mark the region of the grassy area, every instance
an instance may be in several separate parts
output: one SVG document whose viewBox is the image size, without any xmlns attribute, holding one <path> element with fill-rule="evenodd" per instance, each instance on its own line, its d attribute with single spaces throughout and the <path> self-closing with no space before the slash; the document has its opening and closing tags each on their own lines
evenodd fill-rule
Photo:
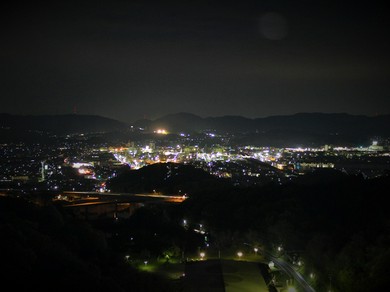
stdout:
<svg viewBox="0 0 390 292">
<path fill-rule="evenodd" d="M 263 278 L 257 262 L 253 262 L 241 260 L 240 261 L 228 260 L 221 260 L 225 289 L 226 292 L 252 292 L 250 291 L 268 292 L 268 288 Z"/>
<path fill-rule="evenodd" d="M 221 290 L 224 286 L 225 292 L 231 292 L 260 291 L 269 292 L 258 266 L 258 262 L 264 262 L 264 259 L 261 255 L 253 253 L 249 254 L 235 254 L 232 252 L 209 256 L 206 251 L 203 258 L 199 255 L 194 255 L 188 258 L 189 262 L 187 264 L 191 266 L 191 269 L 186 269 L 186 263 L 181 262 L 181 259 L 171 258 L 168 262 L 165 259 L 133 262 L 132 264 L 140 270 L 158 274 L 170 280 L 177 280 L 185 277 L 186 288 L 189 288 L 189 280 L 195 287 L 198 280 L 190 280 L 190 278 L 199 277 L 194 275 L 185 275 L 186 272 L 200 274 L 211 268 L 210 264 L 220 266 L 220 276 L 216 273 L 207 273 L 201 276 L 207 278 L 206 274 L 212 278 L 221 278 Z M 215 280 L 209 279 L 210 283 Z M 221 254 L 221 260 L 219 257 Z"/>
<path fill-rule="evenodd" d="M 224 283 L 221 265 L 219 260 L 205 260 L 201 261 L 194 261 L 186 263 L 186 275 L 184 279 L 184 291 L 189 292 L 225 292 L 225 285 Z"/>
<path fill-rule="evenodd" d="M 138 262 L 134 264 L 139 270 L 147 272 L 151 272 L 159 274 L 169 279 L 178 279 L 183 276 L 185 268 L 185 264 L 177 260 L 171 260 L 167 262 L 168 261 L 162 260 L 151 260 L 146 262 Z"/>
</svg>

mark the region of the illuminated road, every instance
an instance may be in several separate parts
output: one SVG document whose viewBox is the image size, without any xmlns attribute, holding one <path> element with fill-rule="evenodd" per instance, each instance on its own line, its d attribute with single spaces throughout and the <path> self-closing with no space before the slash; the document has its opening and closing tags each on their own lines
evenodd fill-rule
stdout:
<svg viewBox="0 0 390 292">
<path fill-rule="evenodd" d="M 151 201 L 158 201 L 172 203 L 181 203 L 189 197 L 185 196 L 177 196 L 163 195 L 159 193 L 145 193 L 141 194 L 121 193 L 99 192 L 85 192 L 69 191 L 65 191 L 61 193 L 66 196 L 80 197 L 87 198 L 92 196 L 93 197 L 101 199 L 107 199 L 112 200 L 114 197 L 116 201 L 132 201 L 136 202 Z"/>
<path fill-rule="evenodd" d="M 264 254 L 266 258 L 272 261 L 279 269 L 283 271 L 292 278 L 294 278 L 298 284 L 302 287 L 305 292 L 315 292 L 315 291 L 298 271 L 296 271 L 292 265 L 276 257 L 265 251 L 263 251 Z"/>
<path fill-rule="evenodd" d="M 278 268 L 284 272 L 290 277 L 294 279 L 301 287 L 305 292 L 315 292 L 315 289 L 310 286 L 310 285 L 299 272 L 295 270 L 293 266 L 287 262 L 274 256 L 270 253 L 264 250 L 261 250 L 261 251 L 266 259 L 272 261 Z M 245 243 L 244 244 L 252 247 L 249 243 Z"/>
</svg>

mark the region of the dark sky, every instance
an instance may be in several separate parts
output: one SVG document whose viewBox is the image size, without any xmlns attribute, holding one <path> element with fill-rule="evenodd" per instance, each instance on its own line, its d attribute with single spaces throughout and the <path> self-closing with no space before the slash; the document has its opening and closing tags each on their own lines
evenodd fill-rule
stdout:
<svg viewBox="0 0 390 292">
<path fill-rule="evenodd" d="M 89 1 L 58 0 L 51 3 L 32 1 L 27 6 L 21 2 L 12 6 L 1 7 L 1 61 L 0 112 L 19 114 L 59 114 L 77 112 L 81 114 L 97 114 L 125 121 L 133 121 L 142 117 L 156 118 L 168 113 L 189 112 L 203 116 L 242 115 L 248 117 L 259 117 L 307 112 L 344 112 L 355 114 L 373 115 L 390 113 L 390 99 L 389 16 L 381 1 L 326 1 L 304 0 L 236 1 Z"/>
</svg>

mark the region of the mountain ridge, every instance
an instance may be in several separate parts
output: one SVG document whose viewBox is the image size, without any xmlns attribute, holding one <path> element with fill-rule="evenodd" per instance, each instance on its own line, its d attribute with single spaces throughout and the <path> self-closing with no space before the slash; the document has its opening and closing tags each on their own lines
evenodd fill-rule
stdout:
<svg viewBox="0 0 390 292">
<path fill-rule="evenodd" d="M 291 115 L 280 115 L 261 118 L 249 118 L 241 116 L 231 115 L 216 117 L 201 117 L 193 114 L 180 112 L 163 116 L 154 120 L 143 119 L 129 124 L 113 119 L 95 115 L 81 115 L 77 114 L 57 115 L 24 115 L 0 114 L 0 130 L 11 132 L 31 130 L 60 134 L 102 132 L 112 132 L 130 129 L 130 126 L 145 133 L 152 133 L 161 127 L 172 133 L 197 133 L 204 132 L 231 133 L 243 143 L 263 144 L 272 143 L 279 145 L 279 141 L 287 141 L 291 144 L 300 144 L 302 140 L 307 144 L 317 141 L 316 143 L 339 143 L 343 142 L 360 143 L 369 141 L 376 137 L 390 137 L 390 115 L 382 115 L 373 117 L 362 115 L 353 115 L 345 113 L 299 113 Z"/>
<path fill-rule="evenodd" d="M 144 123 L 145 127 L 164 128 L 173 132 L 191 130 L 203 131 L 209 129 L 213 129 L 218 131 L 222 131 L 231 129 L 241 131 L 249 130 L 250 131 L 273 129 L 280 127 L 283 128 L 300 128 L 302 129 L 315 128 L 319 126 L 330 128 L 337 130 L 347 127 L 349 131 L 352 126 L 362 126 L 360 130 L 368 127 L 372 128 L 376 126 L 384 127 L 386 123 L 390 122 L 390 114 L 371 117 L 363 115 L 355 115 L 344 113 L 323 113 L 319 112 L 307 113 L 304 112 L 291 115 L 278 115 L 259 118 L 249 118 L 241 116 L 230 115 L 215 117 L 207 117 L 203 118 L 194 114 L 186 113 L 170 114 L 154 120 L 138 120 L 133 124 L 140 125 Z M 186 128 L 189 123 L 196 123 L 196 126 L 192 125 Z"/>
<path fill-rule="evenodd" d="M 109 132 L 128 129 L 129 125 L 114 119 L 109 118 L 96 115 L 62 114 L 64 115 L 16 115 L 4 113 L 0 113 L 0 127 L 4 129 L 8 128 L 12 130 L 27 130 L 48 132 L 65 134 L 99 132 Z"/>
<path fill-rule="evenodd" d="M 292 115 L 287 115 L 271 116 L 263 118 L 248 118 L 240 116 L 232 116 L 210 117 L 203 118 L 192 114 L 186 115 L 182 112 L 177 116 L 173 114 L 159 118 L 155 120 L 148 120 L 147 123 L 138 123 L 137 126 L 142 125 L 142 129 L 146 132 L 153 132 L 158 129 L 163 128 L 171 133 L 215 132 L 220 134 L 229 133 L 234 135 L 234 141 L 238 143 L 251 145 L 283 147 L 287 145 L 310 145 L 315 146 L 328 144 L 337 145 L 369 145 L 374 139 L 381 138 L 386 138 L 390 137 L 390 115 L 384 115 L 372 117 L 361 115 L 353 115 L 345 113 L 299 113 Z"/>
</svg>

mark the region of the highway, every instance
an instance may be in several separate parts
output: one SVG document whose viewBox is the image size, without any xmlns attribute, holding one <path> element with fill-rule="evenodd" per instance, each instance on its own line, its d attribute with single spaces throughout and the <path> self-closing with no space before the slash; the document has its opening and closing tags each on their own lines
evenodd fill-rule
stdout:
<svg viewBox="0 0 390 292">
<path fill-rule="evenodd" d="M 91 196 L 99 198 L 106 198 L 111 200 L 114 198 L 117 200 L 123 200 L 127 201 L 131 200 L 135 201 L 154 200 L 173 203 L 180 203 L 187 199 L 187 196 L 177 196 L 163 195 L 159 193 L 144 193 L 140 194 L 124 193 L 97 192 L 85 192 L 69 191 L 65 191 L 61 193 L 67 196 L 71 196 L 86 197 Z"/>
</svg>

